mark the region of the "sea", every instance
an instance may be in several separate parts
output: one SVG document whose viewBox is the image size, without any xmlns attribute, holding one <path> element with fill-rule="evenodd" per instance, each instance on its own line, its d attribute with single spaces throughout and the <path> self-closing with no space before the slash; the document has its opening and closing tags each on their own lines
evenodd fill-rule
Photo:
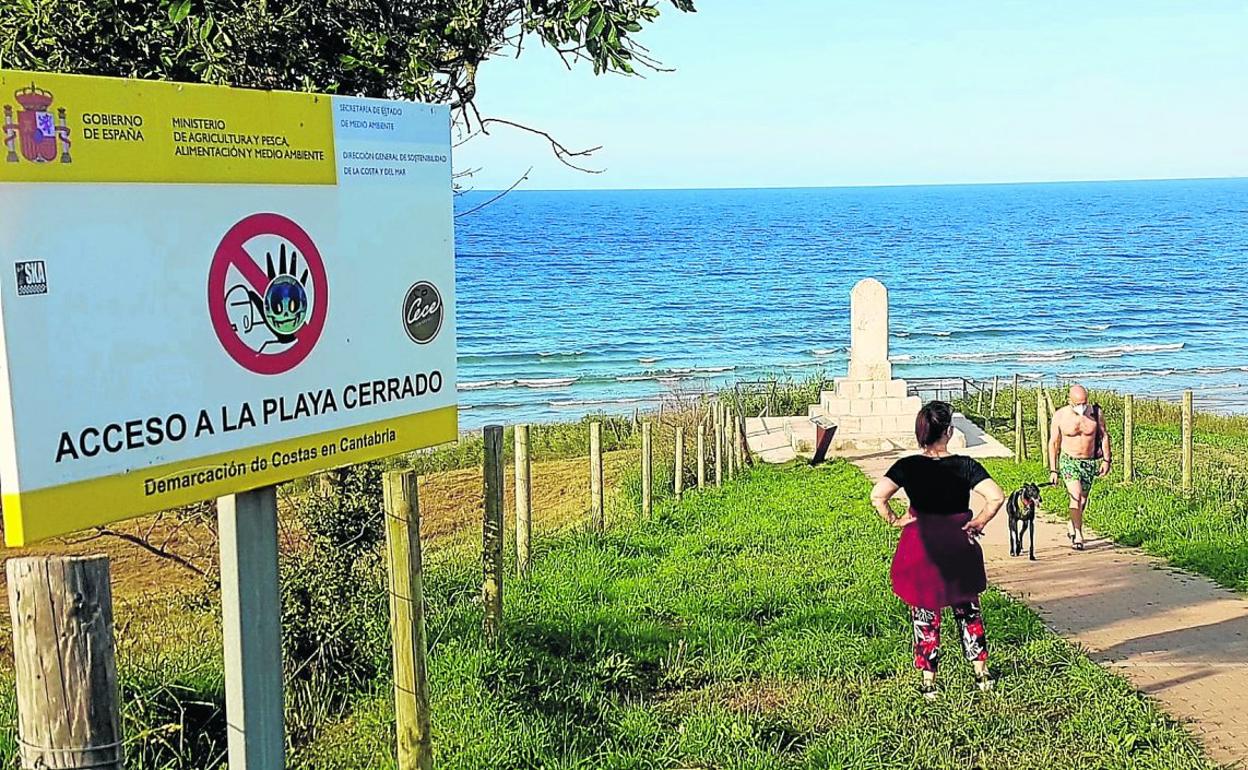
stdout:
<svg viewBox="0 0 1248 770">
<path fill-rule="evenodd" d="M 668 399 L 738 383 L 843 376 L 847 370 L 850 290 L 858 280 L 873 276 L 888 286 L 890 303 L 890 351 L 895 378 L 1042 377 L 1172 399 L 1192 387 L 1198 409 L 1248 413 L 1248 179 L 994 185 L 769 189 L 589 191 L 514 191 L 473 212 L 497 193 L 467 192 L 456 198 L 458 381 L 461 429 L 487 424 L 567 420 L 592 412 L 632 414 Z"/>
</svg>

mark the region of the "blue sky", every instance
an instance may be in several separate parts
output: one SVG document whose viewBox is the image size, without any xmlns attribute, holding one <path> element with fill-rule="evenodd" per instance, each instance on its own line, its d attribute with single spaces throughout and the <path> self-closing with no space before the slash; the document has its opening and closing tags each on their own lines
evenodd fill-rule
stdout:
<svg viewBox="0 0 1248 770">
<path fill-rule="evenodd" d="M 673 71 L 640 78 L 594 77 L 587 67 L 568 72 L 552 52 L 533 45 L 520 57 L 487 61 L 479 76 L 479 105 L 484 114 L 523 122 L 550 132 L 570 147 L 604 146 L 590 163 L 607 171 L 593 177 L 560 167 L 540 138 L 500 127 L 456 150 L 457 168 L 481 168 L 470 185 L 484 190 L 505 187 L 532 165 L 528 189 L 799 186 L 954 183 L 1221 176 L 1248 176 L 1248 2 L 1241 0 L 978 1 L 699 0 L 697 14 L 680 14 L 665 3 L 663 16 L 641 39 Z"/>
</svg>

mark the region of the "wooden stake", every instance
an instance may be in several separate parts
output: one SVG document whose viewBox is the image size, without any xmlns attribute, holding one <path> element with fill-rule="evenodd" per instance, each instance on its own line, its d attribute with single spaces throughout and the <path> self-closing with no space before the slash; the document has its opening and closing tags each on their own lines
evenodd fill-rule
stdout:
<svg viewBox="0 0 1248 770">
<path fill-rule="evenodd" d="M 502 630 L 503 614 L 503 486 L 504 482 L 503 461 L 503 427 L 498 424 L 484 427 L 484 462 L 483 467 L 484 489 L 483 544 L 482 556 L 483 564 L 482 596 L 484 608 L 484 630 L 487 637 L 496 640 Z"/>
<path fill-rule="evenodd" d="M 218 509 L 224 664 L 229 768 L 249 770 L 277 770 L 284 766 L 284 724 L 279 592 L 276 488 L 270 486 L 218 499 Z"/>
<path fill-rule="evenodd" d="M 590 502 L 591 525 L 593 529 L 600 532 L 605 529 L 605 516 L 603 494 L 604 479 L 601 434 L 601 423 L 596 421 L 590 423 Z"/>
<path fill-rule="evenodd" d="M 724 413 L 717 408 L 715 410 L 715 483 L 716 487 L 723 487 L 724 483 Z"/>
<path fill-rule="evenodd" d="M 1048 435 L 1047 409 L 1044 397 L 1043 390 L 1037 391 L 1036 407 L 1037 421 L 1037 434 L 1040 446 L 1040 456 L 1045 465 L 1048 465 L 1047 455 Z"/>
<path fill-rule="evenodd" d="M 1020 463 L 1024 460 L 1025 444 L 1023 434 L 1023 407 L 1021 401 L 1015 400 L 1015 462 Z"/>
<path fill-rule="evenodd" d="M 697 489 L 704 489 L 706 482 L 706 463 L 705 440 L 705 422 L 700 422 L 698 427 L 697 440 Z"/>
<path fill-rule="evenodd" d="M 527 574 L 530 564 L 530 547 L 532 523 L 531 482 L 531 467 L 529 451 L 529 425 L 516 425 L 514 430 L 515 456 L 515 496 L 517 572 L 521 575 Z"/>
<path fill-rule="evenodd" d="M 642 480 L 642 516 L 649 518 L 653 511 L 652 490 L 652 447 L 651 442 L 652 438 L 651 425 L 650 421 L 645 421 L 642 426 L 642 456 L 641 460 Z"/>
<path fill-rule="evenodd" d="M 684 479 L 683 477 L 684 469 L 684 429 L 682 425 L 675 428 L 675 452 L 673 485 L 674 489 L 674 496 L 678 501 L 682 499 Z"/>
<path fill-rule="evenodd" d="M 413 471 L 388 472 L 384 478 L 384 497 L 390 592 L 390 612 L 393 660 L 398 770 L 431 770 L 432 752 L 427 671 L 427 646 L 424 617 L 424 603 L 417 474 Z"/>
<path fill-rule="evenodd" d="M 740 414 L 734 414 L 733 419 L 733 457 L 736 464 L 736 472 L 741 473 L 745 468 L 745 437 L 741 430 L 741 419 Z"/>
<path fill-rule="evenodd" d="M 1020 382 L 1019 384 L 1020 377 L 1018 373 L 1013 374 L 1013 398 L 1015 402 L 1020 401 Z"/>
<path fill-rule="evenodd" d="M 1123 447 L 1123 480 L 1128 483 L 1133 481 L 1134 471 L 1133 435 L 1134 431 L 1134 396 L 1128 393 L 1124 398 L 1124 424 Z"/>
<path fill-rule="evenodd" d="M 1185 492 L 1190 492 L 1193 487 L 1193 394 L 1192 390 L 1188 389 L 1183 392 L 1182 407 L 1182 487 Z"/>
<path fill-rule="evenodd" d="M 23 768 L 98 768 L 102 770 L 123 770 L 122 741 L 114 647 L 112 599 L 107 556 L 74 557 L 39 556 L 9 559 L 6 566 L 13 637 L 14 673 L 17 701 L 17 751 Z"/>
<path fill-rule="evenodd" d="M 994 375 L 989 411 L 989 415 L 987 423 L 988 429 L 991 430 L 992 421 L 995 416 L 999 381 L 999 376 Z"/>
</svg>

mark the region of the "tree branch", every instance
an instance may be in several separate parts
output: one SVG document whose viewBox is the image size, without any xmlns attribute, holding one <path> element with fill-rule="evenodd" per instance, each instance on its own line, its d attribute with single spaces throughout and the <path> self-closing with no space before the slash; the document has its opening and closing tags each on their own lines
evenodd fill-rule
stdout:
<svg viewBox="0 0 1248 770">
<path fill-rule="evenodd" d="M 532 168 L 531 166 L 526 172 L 509 187 L 505 190 L 500 192 L 488 200 L 466 211 L 455 214 L 456 219 L 461 217 L 470 215 L 492 204 L 505 196 L 515 189 L 522 183 L 527 180 Z"/>
<path fill-rule="evenodd" d="M 540 136 L 548 141 L 558 160 L 569 167 L 582 172 L 592 174 L 602 174 L 606 169 L 591 169 L 576 165 L 570 159 L 590 156 L 597 151 L 603 149 L 601 145 L 578 151 L 572 151 L 559 142 L 547 132 L 512 121 L 498 118 L 486 118 L 482 119 L 478 116 L 481 133 L 488 134 L 487 125 L 496 123 L 514 128 Z"/>
<path fill-rule="evenodd" d="M 97 532 L 102 536 L 111 536 L 133 544 L 155 555 L 173 562 L 187 569 L 204 578 L 208 578 L 206 571 L 195 565 L 183 557 L 177 554 L 154 545 L 142 538 L 132 534 L 103 527 L 98 527 Z"/>
</svg>

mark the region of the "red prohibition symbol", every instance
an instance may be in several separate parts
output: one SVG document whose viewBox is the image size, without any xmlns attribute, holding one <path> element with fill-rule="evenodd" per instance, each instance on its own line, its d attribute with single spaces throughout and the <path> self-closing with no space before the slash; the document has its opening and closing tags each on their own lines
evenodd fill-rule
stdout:
<svg viewBox="0 0 1248 770">
<path fill-rule="evenodd" d="M 311 237 L 293 220 L 277 213 L 256 213 L 246 217 L 231 227 L 217 247 L 209 269 L 207 292 L 209 313 L 213 328 L 223 348 L 235 362 L 255 374 L 274 375 L 290 371 L 309 355 L 322 333 L 327 315 L 329 294 L 326 273 L 321 255 Z M 282 243 L 276 252 L 267 250 L 263 267 L 245 248 L 248 242 L 259 236 L 274 236 Z M 234 282 L 230 286 L 231 266 L 234 270 Z"/>
</svg>

